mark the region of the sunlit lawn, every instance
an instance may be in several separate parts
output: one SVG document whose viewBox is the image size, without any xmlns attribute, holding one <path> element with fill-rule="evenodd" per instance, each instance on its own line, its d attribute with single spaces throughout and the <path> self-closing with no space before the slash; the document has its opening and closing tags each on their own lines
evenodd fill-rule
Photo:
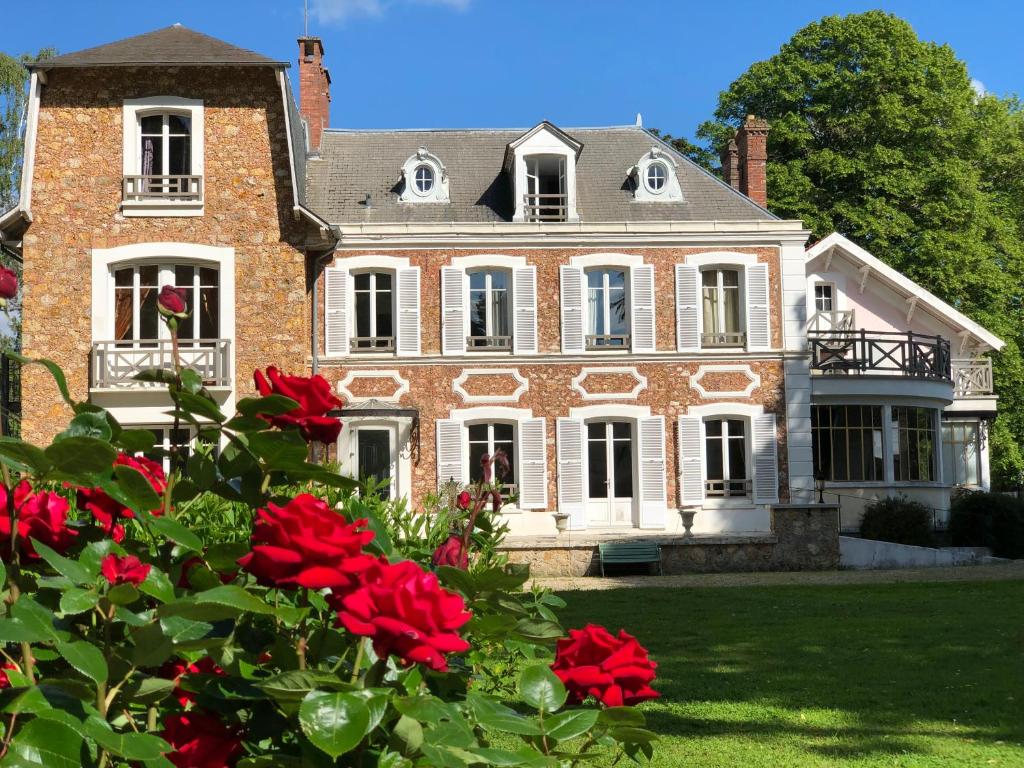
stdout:
<svg viewBox="0 0 1024 768">
<path fill-rule="evenodd" d="M 621 626 L 639 637 L 659 664 L 657 685 L 664 698 L 644 705 L 650 727 L 664 736 L 657 748 L 654 765 L 735 768 L 806 766 L 875 767 L 1024 766 L 1024 582 L 736 588 L 632 589 L 562 593 L 569 606 L 561 612 L 566 627 L 600 622 L 616 632 Z"/>
</svg>

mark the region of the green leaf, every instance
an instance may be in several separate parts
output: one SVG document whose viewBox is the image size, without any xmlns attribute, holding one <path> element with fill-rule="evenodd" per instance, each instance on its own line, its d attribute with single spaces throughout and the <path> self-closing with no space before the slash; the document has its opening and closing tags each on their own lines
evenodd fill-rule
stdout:
<svg viewBox="0 0 1024 768">
<path fill-rule="evenodd" d="M 98 684 L 106 682 L 108 675 L 107 664 L 101 651 L 89 642 L 76 642 L 64 643 L 58 642 L 56 646 L 58 652 L 68 664 Z"/>
<path fill-rule="evenodd" d="M 4 353 L 8 358 L 15 360 L 23 364 L 37 364 L 46 368 L 50 373 L 54 379 L 65 402 L 75 410 L 77 403 L 71 398 L 69 389 L 64 375 L 59 365 L 52 361 L 44 358 L 36 359 L 30 358 L 20 354 L 12 350 L 5 350 Z"/>
<path fill-rule="evenodd" d="M 207 622 L 197 621 L 181 616 L 168 616 L 160 619 L 160 626 L 165 636 L 170 639 L 173 644 L 182 644 L 206 637 L 213 630 L 213 625 Z"/>
<path fill-rule="evenodd" d="M 154 667 L 158 666 L 168 659 L 173 652 L 173 646 L 170 640 L 165 636 L 159 623 L 149 623 L 132 631 L 131 635 L 134 645 L 131 654 L 132 663 L 138 667 Z"/>
<path fill-rule="evenodd" d="M 188 392 L 181 392 L 178 396 L 178 400 L 181 406 L 186 412 L 209 419 L 209 420 L 217 423 L 221 423 L 225 421 L 226 417 L 221 411 L 217 404 L 213 400 L 206 397 Z"/>
<path fill-rule="evenodd" d="M 524 702 L 544 713 L 555 712 L 563 706 L 567 697 L 567 692 L 562 682 L 546 664 L 532 664 L 524 668 L 521 673 L 519 679 L 518 691 Z"/>
<path fill-rule="evenodd" d="M 22 727 L 10 746 L 10 752 L 3 765 L 24 768 L 79 768 L 84 764 L 81 755 L 83 740 L 81 736 L 65 724 L 51 720 L 32 720 Z"/>
<path fill-rule="evenodd" d="M 551 642 L 565 636 L 565 630 L 557 623 L 545 620 L 538 620 L 526 618 L 517 622 L 513 632 L 516 636 L 527 641 L 540 642 Z"/>
<path fill-rule="evenodd" d="M 201 552 L 203 548 L 203 543 L 197 535 L 177 521 L 167 517 L 148 516 L 147 522 L 153 530 L 185 548 L 195 552 Z"/>
<path fill-rule="evenodd" d="M 647 723 L 644 714 L 635 708 L 627 706 L 621 706 L 619 707 L 611 707 L 600 710 L 598 721 L 603 725 L 608 726 L 629 726 L 642 727 Z"/>
<path fill-rule="evenodd" d="M 299 407 L 299 402 L 281 395 L 272 394 L 268 396 L 257 398 L 248 397 L 240 400 L 236 407 L 238 412 L 247 417 L 263 414 L 271 416 L 284 414 L 294 410 Z"/>
<path fill-rule="evenodd" d="M 319 749 L 335 759 L 356 747 L 366 733 L 370 720 L 370 713 L 365 701 L 352 693 L 313 691 L 304 698 L 299 710 L 299 722 L 306 737 Z"/>
<path fill-rule="evenodd" d="M 120 606 L 126 606 L 135 602 L 140 596 L 139 591 L 135 586 L 129 583 L 123 583 L 113 587 L 107 592 L 106 597 L 112 604 Z"/>
<path fill-rule="evenodd" d="M 42 475 L 51 468 L 52 464 L 43 451 L 35 446 L 12 437 L 0 437 L 0 461 L 20 472 Z"/>
<path fill-rule="evenodd" d="M 140 371 L 132 377 L 135 381 L 154 383 L 161 383 L 169 385 L 173 384 L 177 384 L 178 379 L 174 371 L 166 368 L 148 368 Z"/>
<path fill-rule="evenodd" d="M 72 560 L 61 555 L 46 545 L 33 538 L 32 543 L 35 550 L 53 569 L 77 585 L 84 585 L 91 584 L 95 581 L 97 574 L 79 562 Z"/>
<path fill-rule="evenodd" d="M 148 478 L 132 466 L 118 465 L 113 468 L 115 478 L 123 494 L 132 502 L 130 506 L 135 512 L 158 510 L 162 504 L 162 499 L 154 490 Z"/>
<path fill-rule="evenodd" d="M 76 437 L 90 437 L 109 442 L 112 436 L 112 430 L 108 421 L 105 410 L 96 412 L 80 412 L 72 419 L 68 427 L 54 438 L 55 441 Z"/>
<path fill-rule="evenodd" d="M 85 725 L 89 736 L 103 749 L 127 760 L 138 761 L 156 760 L 162 754 L 171 750 L 171 746 L 155 735 L 144 733 L 115 733 L 106 722 L 97 717 L 93 716 L 86 720 Z"/>
<path fill-rule="evenodd" d="M 331 673 L 311 670 L 292 670 L 269 678 L 257 684 L 258 688 L 279 702 L 297 702 L 305 698 L 309 693 L 318 689 L 345 691 L 350 691 L 352 686 Z"/>
<path fill-rule="evenodd" d="M 574 738 L 590 731 L 597 722 L 599 711 L 594 709 L 571 709 L 556 714 L 543 722 L 545 734 L 549 737 L 562 741 Z"/>
<path fill-rule="evenodd" d="M 641 728 L 629 726 L 617 726 L 609 729 L 609 734 L 617 741 L 627 743 L 639 744 L 648 743 L 658 738 L 656 734 L 651 731 Z"/>
<path fill-rule="evenodd" d="M 222 542 L 211 545 L 205 553 L 205 559 L 210 568 L 218 572 L 231 572 L 238 569 L 238 560 L 250 551 L 250 545 L 246 540 L 237 542 Z"/>
<path fill-rule="evenodd" d="M 44 637 L 48 640 L 56 640 L 57 636 L 54 626 L 55 617 L 53 612 L 26 595 L 22 595 L 10 610 L 11 615 L 14 619 L 33 632 Z"/>
<path fill-rule="evenodd" d="M 268 429 L 269 425 L 267 421 L 258 417 L 252 416 L 235 416 L 224 424 L 225 429 L 231 430 L 236 432 L 247 433 L 261 431 Z"/>
<path fill-rule="evenodd" d="M 34 642 L 47 642 L 53 640 L 52 634 L 26 624 L 19 619 L 0 619 L 0 643 Z"/>
<path fill-rule="evenodd" d="M 186 470 L 187 478 L 193 482 L 198 487 L 204 490 L 210 489 L 217 479 L 217 469 L 215 461 L 208 456 L 198 452 L 194 452 L 188 459 L 186 465 Z"/>
<path fill-rule="evenodd" d="M 64 615 L 76 615 L 91 610 L 97 605 L 99 598 L 98 593 L 94 590 L 88 590 L 77 588 L 70 588 L 61 595 L 60 602 L 60 612 Z"/>
<path fill-rule="evenodd" d="M 405 755 L 413 755 L 422 745 L 424 738 L 423 728 L 418 721 L 403 714 L 391 728 L 391 736 L 389 740 L 389 747 L 400 752 Z"/>
<path fill-rule="evenodd" d="M 238 585 L 227 584 L 197 594 L 194 598 L 195 602 L 200 605 L 207 604 L 213 604 L 225 606 L 239 611 L 273 616 L 274 608 L 263 600 L 253 595 Z"/>
<path fill-rule="evenodd" d="M 470 693 L 467 699 L 478 722 L 486 729 L 494 731 L 502 731 L 519 735 L 540 735 L 542 732 L 540 727 L 534 720 L 526 718 L 510 708 L 482 695 Z"/>
<path fill-rule="evenodd" d="M 155 437 L 152 431 L 142 429 L 138 430 L 132 429 L 124 429 L 117 437 L 115 441 L 125 452 L 130 454 L 143 453 L 152 449 L 155 443 Z"/>
<path fill-rule="evenodd" d="M 157 599 L 162 603 L 172 602 L 175 598 L 174 588 L 166 573 L 154 566 L 150 570 L 144 582 L 138 586 L 140 591 Z"/>
<path fill-rule="evenodd" d="M 52 444 L 43 451 L 57 470 L 67 475 L 100 474 L 109 472 L 117 455 L 116 450 L 107 442 L 91 437 L 70 437 Z"/>
<path fill-rule="evenodd" d="M 289 468 L 294 465 L 303 465 L 308 455 L 308 446 L 296 430 L 292 430 L 286 431 L 268 431 L 256 432 L 248 435 L 249 446 L 253 452 L 263 460 L 270 469 Z"/>
<path fill-rule="evenodd" d="M 183 368 L 179 373 L 183 389 L 192 394 L 199 394 L 203 388 L 203 380 L 199 373 L 190 368 Z"/>
</svg>

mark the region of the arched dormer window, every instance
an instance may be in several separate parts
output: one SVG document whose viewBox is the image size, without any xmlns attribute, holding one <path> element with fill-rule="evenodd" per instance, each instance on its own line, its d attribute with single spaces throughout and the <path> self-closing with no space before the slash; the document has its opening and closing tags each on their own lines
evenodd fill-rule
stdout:
<svg viewBox="0 0 1024 768">
<path fill-rule="evenodd" d="M 683 197 L 676 172 L 677 164 L 672 156 L 658 147 L 652 147 L 629 171 L 636 201 L 653 202 L 682 201 Z"/>
<path fill-rule="evenodd" d="M 403 187 L 400 197 L 400 202 L 423 203 L 449 202 L 449 186 L 447 170 L 439 158 L 424 147 L 419 147 L 416 153 L 406 160 L 402 167 Z"/>
</svg>

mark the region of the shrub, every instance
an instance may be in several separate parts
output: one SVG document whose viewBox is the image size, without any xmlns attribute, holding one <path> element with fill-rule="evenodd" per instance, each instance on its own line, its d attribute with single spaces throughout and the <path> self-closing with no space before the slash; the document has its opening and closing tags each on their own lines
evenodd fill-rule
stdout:
<svg viewBox="0 0 1024 768">
<path fill-rule="evenodd" d="M 867 505 L 861 522 L 860 531 L 862 537 L 868 539 L 928 547 L 934 546 L 933 518 L 931 509 L 922 503 L 900 496 L 873 501 Z"/>
<path fill-rule="evenodd" d="M 966 492 L 955 496 L 951 507 L 950 534 L 954 546 L 971 546 L 988 547 L 996 557 L 1024 558 L 1024 500 L 998 493 L 976 492 Z"/>
</svg>

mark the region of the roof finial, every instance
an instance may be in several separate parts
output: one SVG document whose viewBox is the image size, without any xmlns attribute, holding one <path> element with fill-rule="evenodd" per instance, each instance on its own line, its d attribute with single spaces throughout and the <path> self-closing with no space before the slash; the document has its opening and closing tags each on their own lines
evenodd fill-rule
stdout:
<svg viewBox="0 0 1024 768">
<path fill-rule="evenodd" d="M 172 26 L 176 28 L 181 28 L 183 24 L 179 23 L 174 23 Z"/>
<path fill-rule="evenodd" d="M 642 115 L 639 111 L 636 115 L 635 126 L 639 128 L 643 127 L 643 124 Z"/>
</svg>

